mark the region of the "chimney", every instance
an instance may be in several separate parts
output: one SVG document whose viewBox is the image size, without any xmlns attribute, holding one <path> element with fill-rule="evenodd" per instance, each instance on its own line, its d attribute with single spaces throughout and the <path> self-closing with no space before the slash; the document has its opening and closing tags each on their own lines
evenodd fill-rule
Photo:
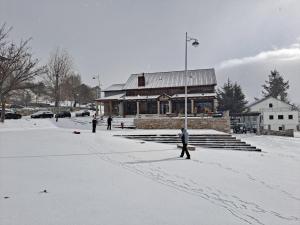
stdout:
<svg viewBox="0 0 300 225">
<path fill-rule="evenodd" d="M 143 72 L 142 74 L 138 76 L 138 87 L 144 87 L 145 85 L 145 77 Z"/>
</svg>

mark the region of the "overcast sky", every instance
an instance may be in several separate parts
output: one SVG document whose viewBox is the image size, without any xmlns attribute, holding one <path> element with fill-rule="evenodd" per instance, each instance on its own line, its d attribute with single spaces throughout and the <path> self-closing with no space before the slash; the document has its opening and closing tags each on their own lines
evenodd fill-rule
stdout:
<svg viewBox="0 0 300 225">
<path fill-rule="evenodd" d="M 241 85 L 249 101 L 253 101 L 254 96 L 261 97 L 261 86 L 268 77 L 270 70 L 277 69 L 290 83 L 289 97 L 292 102 L 300 103 L 300 0 L 166 0 L 105 0 L 0 0 L 0 23 L 4 22 L 13 27 L 10 37 L 15 41 L 32 37 L 31 46 L 36 57 L 40 58 L 41 63 L 46 63 L 51 52 L 58 47 L 66 49 L 72 57 L 76 71 L 80 72 L 84 82 L 95 86 L 96 82 L 91 78 L 99 74 L 104 88 L 113 83 L 124 83 L 131 73 L 184 70 L 184 54 L 185 32 L 199 40 L 200 44 L 198 48 L 188 47 L 188 69 L 215 68 L 218 84 L 222 85 L 229 78 Z"/>
</svg>

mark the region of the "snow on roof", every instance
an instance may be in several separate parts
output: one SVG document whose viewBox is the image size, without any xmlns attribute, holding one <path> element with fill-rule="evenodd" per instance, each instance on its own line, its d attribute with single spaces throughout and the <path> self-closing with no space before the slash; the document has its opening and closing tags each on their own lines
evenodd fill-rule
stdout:
<svg viewBox="0 0 300 225">
<path fill-rule="evenodd" d="M 276 100 L 284 103 L 289 106 L 293 106 L 292 105 L 281 100 L 273 97 L 274 96 L 267 96 L 254 102 L 247 106 L 247 108 L 249 108 L 255 105 L 257 105 L 257 104 L 262 102 L 270 98 L 272 98 Z"/>
<path fill-rule="evenodd" d="M 140 100 L 153 99 L 157 99 L 157 98 L 162 95 L 141 96 L 140 95 L 134 96 L 125 96 L 125 94 L 124 93 L 120 94 L 119 94 L 106 97 L 102 97 L 101 99 L 96 99 L 96 101 L 113 100 Z M 189 98 L 198 97 L 215 97 L 216 95 L 216 93 L 198 93 L 194 94 L 187 94 L 188 99 Z M 185 94 L 176 94 L 169 97 L 173 98 L 184 98 L 185 96 Z"/>
<path fill-rule="evenodd" d="M 107 100 L 118 100 L 122 98 L 125 94 L 126 93 L 120 93 L 122 94 L 113 95 L 105 97 L 104 97 L 97 99 L 96 100 L 96 101 Z"/>
<path fill-rule="evenodd" d="M 124 83 L 122 84 L 114 84 L 110 86 L 103 90 L 104 91 L 117 91 L 122 90 L 125 84 Z"/>
<path fill-rule="evenodd" d="M 214 93 L 197 93 L 193 94 L 187 94 L 187 97 L 214 97 L 218 94 Z M 185 97 L 185 94 L 176 94 L 172 96 L 170 97 L 172 98 L 180 98 Z"/>
<path fill-rule="evenodd" d="M 168 72 L 145 73 L 139 74 L 132 74 L 127 81 L 123 89 L 134 89 L 155 88 L 176 87 L 180 87 L 185 86 L 185 71 L 172 71 Z M 205 69 L 189 70 L 187 72 L 188 77 L 187 84 L 189 86 L 217 85 L 217 83 L 214 69 L 213 68 L 209 69 Z M 145 75 L 145 86 L 138 87 L 138 76 Z"/>
<path fill-rule="evenodd" d="M 127 100 L 136 100 L 151 99 L 155 99 L 159 97 L 160 95 L 143 96 L 137 95 L 139 96 L 124 96 L 124 98 L 122 99 Z"/>
</svg>

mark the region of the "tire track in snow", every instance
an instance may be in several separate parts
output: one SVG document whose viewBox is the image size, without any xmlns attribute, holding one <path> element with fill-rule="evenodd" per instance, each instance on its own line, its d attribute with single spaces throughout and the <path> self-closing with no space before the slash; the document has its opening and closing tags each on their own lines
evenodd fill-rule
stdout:
<svg viewBox="0 0 300 225">
<path fill-rule="evenodd" d="M 294 199 L 292 200 L 300 201 L 300 198 L 295 196 L 287 191 L 283 190 L 279 185 L 271 185 L 264 181 L 257 178 L 248 173 L 243 174 L 239 171 L 229 167 L 224 166 L 220 163 L 216 162 L 206 162 L 198 160 L 191 160 L 198 163 L 210 165 L 219 167 L 220 168 L 234 173 L 243 175 L 248 179 L 253 182 L 255 182 L 269 189 L 278 191 L 289 198 Z"/>
<path fill-rule="evenodd" d="M 115 158 L 113 154 L 97 154 L 101 159 L 115 165 L 150 179 L 156 182 L 186 193 L 194 195 L 206 200 L 215 205 L 223 208 L 235 217 L 248 224 L 256 224 L 265 225 L 258 217 L 263 214 L 268 214 L 281 220 L 288 221 L 299 222 L 300 218 L 293 216 L 285 216 L 280 213 L 271 210 L 267 210 L 255 203 L 243 200 L 237 196 L 233 195 L 228 195 L 222 191 L 210 186 L 203 187 L 204 184 L 198 183 L 190 178 L 183 177 L 177 174 L 172 174 L 165 171 L 160 167 L 155 165 L 151 161 L 148 163 L 144 162 L 142 163 L 127 163 Z M 240 172 L 229 167 L 225 167 L 220 163 L 210 162 L 209 164 L 234 173 L 240 173 Z M 129 154 L 122 154 L 122 158 L 134 160 L 137 162 L 141 162 L 141 159 Z M 88 150 L 94 152 L 98 150 L 88 142 L 89 147 Z M 207 163 L 202 161 L 191 160 L 197 163 Z M 255 181 L 256 179 L 249 175 L 249 179 Z M 258 215 L 254 217 L 252 214 Z M 173 160 L 177 160 L 175 157 Z"/>
</svg>

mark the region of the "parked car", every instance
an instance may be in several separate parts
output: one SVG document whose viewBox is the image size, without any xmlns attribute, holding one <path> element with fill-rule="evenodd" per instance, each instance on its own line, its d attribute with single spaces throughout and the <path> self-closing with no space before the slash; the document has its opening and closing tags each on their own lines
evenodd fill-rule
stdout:
<svg viewBox="0 0 300 225">
<path fill-rule="evenodd" d="M 6 109 L 5 112 L 5 119 L 20 119 L 22 116 L 14 111 L 10 109 Z M 2 112 L 2 111 L 0 108 L 0 117 Z"/>
<path fill-rule="evenodd" d="M 71 118 L 71 113 L 68 111 L 63 111 L 61 112 L 56 114 L 55 117 L 58 118 L 63 118 L 67 117 Z"/>
<path fill-rule="evenodd" d="M 6 112 L 5 115 L 5 119 L 20 119 L 22 117 L 21 114 L 19 114 L 15 112 Z"/>
<path fill-rule="evenodd" d="M 236 133 L 247 133 L 247 129 L 245 124 L 243 123 L 237 123 L 233 125 L 233 132 Z"/>
<path fill-rule="evenodd" d="M 90 116 L 90 112 L 86 110 L 82 111 L 80 111 L 75 113 L 75 116 L 78 117 Z"/>
<path fill-rule="evenodd" d="M 53 118 L 54 114 L 52 112 L 48 111 L 39 111 L 37 112 L 32 114 L 31 117 L 32 118 Z"/>
</svg>

